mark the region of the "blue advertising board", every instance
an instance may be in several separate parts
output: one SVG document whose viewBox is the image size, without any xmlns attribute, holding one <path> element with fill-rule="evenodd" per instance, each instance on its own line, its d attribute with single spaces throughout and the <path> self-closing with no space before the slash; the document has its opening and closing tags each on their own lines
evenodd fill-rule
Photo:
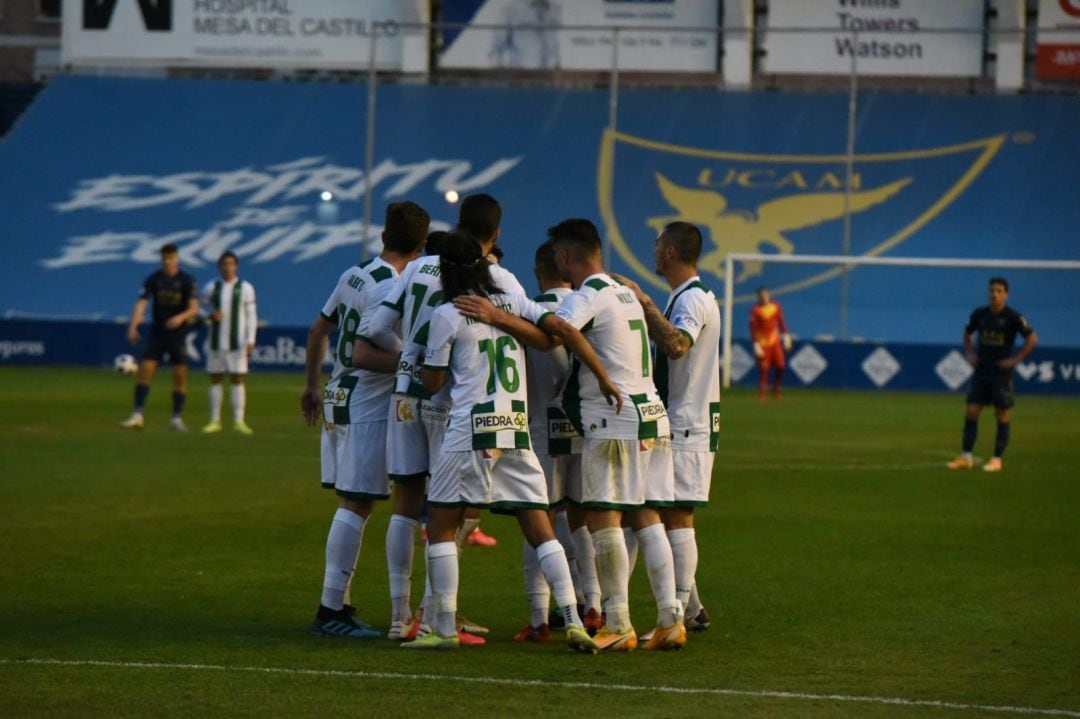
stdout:
<svg viewBox="0 0 1080 719">
<path fill-rule="evenodd" d="M 796 342 L 789 356 L 785 385 L 837 389 L 963 392 L 973 371 L 963 356 L 961 346 L 892 343 Z M 126 324 L 101 322 L 0 320 L 0 366 L 51 365 L 75 365 L 111 368 L 116 355 L 130 352 L 137 357 L 141 348 L 132 348 L 126 341 Z M 1039 346 L 1014 372 L 1017 393 L 1080 395 L 1080 349 L 1046 348 Z M 256 345 L 250 359 L 251 371 L 304 371 L 307 329 L 302 327 L 263 327 L 258 330 Z M 756 386 L 757 374 L 749 342 L 735 342 L 732 353 L 732 375 L 735 386 Z M 190 364 L 197 369 L 204 367 L 208 344 L 205 326 L 194 324 L 186 336 Z M 324 359 L 325 369 L 333 363 L 329 354 Z"/>
<path fill-rule="evenodd" d="M 530 286 L 533 250 L 552 224 L 567 217 L 591 217 L 612 249 L 612 269 L 634 278 L 661 300 L 667 293 L 651 265 L 654 237 L 665 222 L 681 218 L 703 228 L 702 278 L 721 296 L 723 256 L 729 252 L 836 254 L 843 252 L 847 95 L 690 91 L 623 91 L 619 98 L 619 132 L 608 132 L 608 97 L 605 91 L 390 85 L 378 87 L 375 164 L 368 179 L 363 170 L 367 91 L 364 85 L 61 76 L 52 81 L 0 148 L 0 311 L 4 316 L 111 320 L 129 315 L 141 280 L 156 266 L 158 248 L 167 241 L 180 245 L 184 267 L 204 282 L 215 276 L 214 261 L 227 247 L 241 255 L 241 272 L 258 290 L 260 316 L 274 326 L 305 326 L 314 318 L 343 268 L 378 249 L 383 207 L 406 197 L 430 209 L 434 228 L 449 228 L 458 208 L 444 198 L 447 191 L 492 193 L 503 203 L 505 264 Z M 869 92 L 860 94 L 851 203 L 851 252 L 860 255 L 969 258 L 1079 259 L 1075 181 L 1080 162 L 1080 96 L 956 96 Z M 846 309 L 847 336 L 902 343 L 956 343 L 971 309 L 984 302 L 989 272 L 862 268 L 851 270 Z M 797 337 L 837 336 L 841 280 L 835 267 L 746 263 L 735 267 L 736 317 L 744 317 L 757 285 L 772 287 Z M 1047 346 L 1080 346 L 1080 277 L 1063 271 L 1004 272 L 1012 281 L 1011 303 L 1023 311 Z M 369 184 L 375 211 L 369 239 L 364 243 L 362 209 Z M 745 336 L 745 323 L 739 320 L 734 335 Z"/>
</svg>

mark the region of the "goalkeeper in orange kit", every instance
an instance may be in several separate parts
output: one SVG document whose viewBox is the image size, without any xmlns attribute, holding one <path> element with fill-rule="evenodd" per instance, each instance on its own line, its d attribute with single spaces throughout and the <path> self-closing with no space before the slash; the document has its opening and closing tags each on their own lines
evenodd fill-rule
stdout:
<svg viewBox="0 0 1080 719">
<path fill-rule="evenodd" d="M 769 385 L 769 370 L 775 368 L 775 377 L 772 387 L 773 398 L 779 398 L 781 383 L 786 364 L 785 351 L 791 349 L 791 340 L 780 304 L 771 300 L 770 292 L 765 286 L 757 289 L 758 303 L 750 310 L 750 330 L 754 353 L 759 373 L 759 401 L 766 398 Z"/>
</svg>

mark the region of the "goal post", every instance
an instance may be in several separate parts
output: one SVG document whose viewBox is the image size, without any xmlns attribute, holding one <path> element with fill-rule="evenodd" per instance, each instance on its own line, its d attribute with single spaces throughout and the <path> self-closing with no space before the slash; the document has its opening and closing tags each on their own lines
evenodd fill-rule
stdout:
<svg viewBox="0 0 1080 719">
<path fill-rule="evenodd" d="M 1080 261 L 1062 260 L 1000 259 L 979 259 L 859 256 L 827 255 L 789 255 L 742 253 L 730 253 L 724 257 L 724 287 L 722 305 L 722 378 L 724 388 L 730 387 L 732 382 L 732 355 L 733 339 L 735 266 L 737 262 L 797 264 L 810 265 L 834 265 L 833 276 L 840 276 L 845 282 L 847 273 L 852 269 L 861 266 L 909 267 L 941 269 L 946 268 L 1018 270 L 1080 270 Z M 841 314 L 847 307 L 840 307 Z"/>
</svg>

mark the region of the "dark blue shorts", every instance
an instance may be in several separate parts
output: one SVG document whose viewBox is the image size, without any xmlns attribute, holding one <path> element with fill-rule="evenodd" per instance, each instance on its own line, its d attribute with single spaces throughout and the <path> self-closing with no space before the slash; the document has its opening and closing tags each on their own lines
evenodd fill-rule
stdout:
<svg viewBox="0 0 1080 719">
<path fill-rule="evenodd" d="M 987 372 L 977 370 L 972 379 L 972 384 L 967 396 L 967 403 L 981 406 L 992 405 L 997 409 L 1011 409 L 1014 405 L 1013 381 L 1012 370 Z"/>
<path fill-rule="evenodd" d="M 188 361 L 184 330 L 172 331 L 154 329 L 151 333 L 141 358 L 145 360 L 153 360 L 161 363 L 167 355 L 173 365 L 186 365 Z"/>
</svg>

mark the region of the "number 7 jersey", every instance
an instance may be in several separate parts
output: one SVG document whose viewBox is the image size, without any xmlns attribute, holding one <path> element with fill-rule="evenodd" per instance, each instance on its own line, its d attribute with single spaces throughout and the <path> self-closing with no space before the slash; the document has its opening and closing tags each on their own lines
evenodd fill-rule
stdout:
<svg viewBox="0 0 1080 719">
<path fill-rule="evenodd" d="M 527 416 L 527 389 L 525 351 L 518 341 L 498 328 L 464 317 L 451 303 L 438 308 L 432 316 L 424 368 L 450 371 L 451 413 L 442 451 L 461 451 L 491 449 L 530 449 Z M 495 306 L 536 324 L 550 312 L 524 296 L 495 294 L 490 297 Z"/>
<path fill-rule="evenodd" d="M 644 312 L 633 293 L 602 272 L 588 277 L 577 290 L 564 299 L 555 314 L 580 330 L 597 354 L 610 378 L 623 393 L 624 407 L 619 415 L 600 392 L 597 378 L 576 359 L 563 393 L 563 407 L 568 417 L 577 425 L 585 438 L 614 439 L 646 439 L 669 436 L 670 432 L 666 410 L 659 398 L 652 377 L 652 363 Z"/>
</svg>

